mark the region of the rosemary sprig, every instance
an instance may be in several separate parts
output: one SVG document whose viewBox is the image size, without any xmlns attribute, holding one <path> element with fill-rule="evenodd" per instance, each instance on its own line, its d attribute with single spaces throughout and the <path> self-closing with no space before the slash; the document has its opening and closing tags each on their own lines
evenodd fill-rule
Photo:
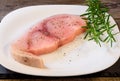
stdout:
<svg viewBox="0 0 120 81">
<path fill-rule="evenodd" d="M 111 43 L 111 47 L 112 47 L 112 43 L 116 41 L 114 37 L 115 34 L 112 33 L 112 29 L 116 26 L 115 24 L 111 26 L 110 23 L 109 19 L 110 17 L 109 13 L 108 15 L 107 13 L 108 9 L 103 6 L 100 1 L 101 0 L 86 0 L 88 6 L 88 10 L 87 8 L 86 13 L 81 15 L 82 16 L 86 16 L 87 20 L 87 26 L 84 27 L 87 29 L 87 32 L 84 38 L 86 39 L 88 37 L 90 38 L 87 40 L 93 40 L 98 44 L 101 46 L 101 43 L 99 42 L 108 42 L 106 43 L 110 42 Z M 104 39 L 103 37 L 104 35 Z M 106 34 L 108 35 L 105 35 Z"/>
</svg>

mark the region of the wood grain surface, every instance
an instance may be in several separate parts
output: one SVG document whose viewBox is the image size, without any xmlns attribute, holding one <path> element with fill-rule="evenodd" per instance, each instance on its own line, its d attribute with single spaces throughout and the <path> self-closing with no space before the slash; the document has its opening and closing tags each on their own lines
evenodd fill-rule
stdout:
<svg viewBox="0 0 120 81">
<path fill-rule="evenodd" d="M 0 0 L 0 20 L 7 14 L 12 11 L 19 8 L 27 6 L 35 5 L 39 5 L 54 4 L 67 4 L 82 5 L 86 5 L 85 0 Z M 120 27 L 120 0 L 101 0 L 102 3 L 110 9 L 109 11 L 109 15 L 110 13 L 114 18 Z"/>
<path fill-rule="evenodd" d="M 0 20 L 7 14 L 12 11 L 19 8 L 27 6 L 35 5 L 39 5 L 54 4 L 67 4 L 82 5 L 86 5 L 85 0 L 0 0 Z M 120 77 L 104 77 L 88 78 L 77 78 L 79 77 L 75 78 L 70 78 L 70 77 L 68 78 L 58 78 L 46 79 L 48 78 L 44 79 L 38 79 L 40 80 L 36 79 L 33 79 L 33 81 L 38 81 L 36 80 L 41 81 L 120 81 Z M 120 28 L 120 0 L 101 0 L 101 1 L 104 5 L 110 9 L 109 12 L 109 14 L 111 14 L 117 23 Z M 22 81 L 24 80 L 17 79 L 11 80 L 10 78 L 9 80 L 7 79 L 3 80 L 0 80 L 1 81 Z M 27 79 L 25 80 L 23 81 L 30 81 Z"/>
<path fill-rule="evenodd" d="M 58 78 L 50 79 L 4 79 L 0 80 L 1 81 L 120 81 L 120 77 L 99 77 L 95 78 L 64 78 L 60 79 L 62 78 L 58 79 L 60 78 L 56 79 Z"/>
</svg>

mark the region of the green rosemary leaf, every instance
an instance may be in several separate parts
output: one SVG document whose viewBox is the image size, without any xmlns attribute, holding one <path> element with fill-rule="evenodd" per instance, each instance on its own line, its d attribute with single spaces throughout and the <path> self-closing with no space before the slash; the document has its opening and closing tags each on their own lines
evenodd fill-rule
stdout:
<svg viewBox="0 0 120 81">
<path fill-rule="evenodd" d="M 86 33 L 85 37 L 83 38 L 86 39 L 86 37 L 87 37 L 89 33 Z"/>
<path fill-rule="evenodd" d="M 115 27 L 117 25 L 115 24 L 110 27 L 111 29 Z"/>
<path fill-rule="evenodd" d="M 113 35 L 116 35 L 120 33 L 120 32 L 116 32 L 118 33 L 114 33 Z"/>
<path fill-rule="evenodd" d="M 87 13 L 80 15 L 81 16 L 85 16 L 90 14 L 91 13 Z"/>
<path fill-rule="evenodd" d="M 85 40 L 88 36 L 90 38 L 87 40 L 93 40 L 98 44 L 101 46 L 100 42 L 104 42 L 109 43 L 110 41 L 112 47 L 112 43 L 116 41 L 114 35 L 119 34 L 117 33 L 113 34 L 112 31 L 113 31 L 112 28 L 113 28 L 117 25 L 115 24 L 111 26 L 110 21 L 110 16 L 111 15 L 107 14 L 108 8 L 105 8 L 103 4 L 101 4 L 100 0 L 86 0 L 87 6 L 88 4 L 88 10 L 87 8 L 86 13 L 81 15 L 81 16 L 85 16 L 87 20 L 87 26 L 83 27 L 87 29 L 87 32 L 84 38 Z M 104 36 L 105 36 L 104 38 L 106 39 L 100 38 Z M 108 35 L 103 35 L 106 34 Z"/>
</svg>

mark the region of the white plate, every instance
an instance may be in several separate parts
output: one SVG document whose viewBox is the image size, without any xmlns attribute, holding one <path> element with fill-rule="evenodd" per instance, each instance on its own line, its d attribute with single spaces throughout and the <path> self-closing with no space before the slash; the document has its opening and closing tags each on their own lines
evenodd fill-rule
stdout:
<svg viewBox="0 0 120 81">
<path fill-rule="evenodd" d="M 68 51 L 66 55 L 65 56 L 62 52 L 66 51 L 65 49 L 60 51 L 63 54 L 51 54 L 43 56 L 43 57 L 45 61 L 45 65 L 49 68 L 47 69 L 41 69 L 27 66 L 19 63 L 15 61 L 14 60 L 10 55 L 9 48 L 9 46 L 12 40 L 21 35 L 21 33 L 22 33 L 34 24 L 42 19 L 55 14 L 63 14 L 65 13 L 79 15 L 84 13 L 87 8 L 86 6 L 74 5 L 42 5 L 40 6 L 33 6 L 21 8 L 14 11 L 5 16 L 2 20 L 0 26 L 0 63 L 5 67 L 13 71 L 25 74 L 43 76 L 68 76 L 81 75 L 88 74 L 100 71 L 105 69 L 111 66 L 118 60 L 120 56 L 120 52 L 119 50 L 120 46 L 119 42 L 120 42 L 118 39 L 120 38 L 119 34 L 116 36 L 117 40 L 117 41 L 112 48 L 108 46 L 105 45 L 107 44 L 102 44 L 102 47 L 100 47 L 95 43 L 92 41 L 90 41 L 84 40 L 82 44 L 79 45 L 79 43 L 74 41 L 76 44 L 77 45 L 69 49 L 69 44 L 68 47 Z M 114 24 L 115 22 L 111 16 L 111 24 Z M 114 29 L 115 32 L 118 31 L 118 27 L 117 25 Z M 66 47 L 65 45 L 64 49 Z"/>
</svg>

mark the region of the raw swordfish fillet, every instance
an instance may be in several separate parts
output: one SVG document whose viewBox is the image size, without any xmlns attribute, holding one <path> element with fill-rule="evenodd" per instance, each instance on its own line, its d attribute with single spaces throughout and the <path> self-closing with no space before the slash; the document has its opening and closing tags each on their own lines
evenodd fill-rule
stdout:
<svg viewBox="0 0 120 81">
<path fill-rule="evenodd" d="M 55 51 L 60 47 L 68 43 L 73 41 L 77 35 L 81 35 L 80 34 L 85 32 L 86 29 L 84 28 L 82 28 L 82 26 L 86 26 L 86 22 L 80 17 L 75 15 L 67 14 L 59 14 L 47 18 L 36 24 L 31 28 L 22 36 L 18 39 L 14 41 L 11 45 L 11 52 L 14 59 L 19 62 L 23 64 L 35 67 L 44 68 L 45 68 L 42 58 L 40 58 L 40 55 L 49 53 Z"/>
</svg>

